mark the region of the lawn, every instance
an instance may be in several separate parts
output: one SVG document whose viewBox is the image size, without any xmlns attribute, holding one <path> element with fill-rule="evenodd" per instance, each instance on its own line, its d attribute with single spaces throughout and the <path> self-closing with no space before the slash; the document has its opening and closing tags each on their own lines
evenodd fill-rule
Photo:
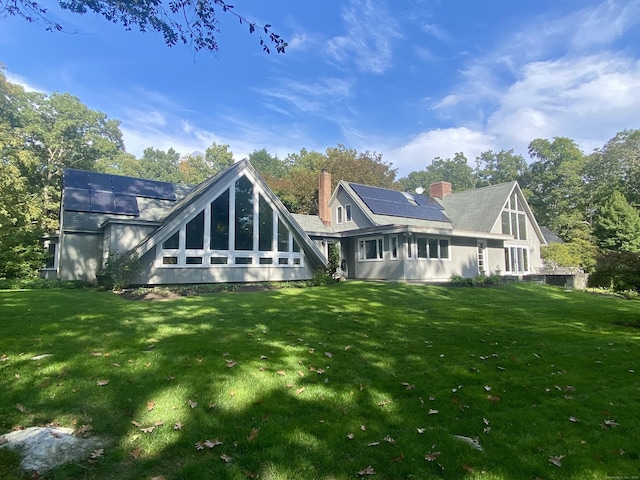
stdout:
<svg viewBox="0 0 640 480">
<path fill-rule="evenodd" d="M 90 461 L 63 466 L 49 473 L 46 478 L 135 479 L 351 479 L 355 478 L 576 479 L 638 478 L 640 474 L 640 302 L 531 284 L 515 284 L 494 288 L 464 288 L 347 281 L 333 286 L 240 293 L 217 293 L 166 301 L 131 301 L 108 292 L 85 290 L 0 291 L 0 434 L 15 428 L 53 423 L 84 430 L 107 441 L 103 454 Z M 0 449 L 0 478 L 32 478 L 20 472 L 17 455 Z M 482 451 L 455 436 L 477 439 Z"/>
</svg>

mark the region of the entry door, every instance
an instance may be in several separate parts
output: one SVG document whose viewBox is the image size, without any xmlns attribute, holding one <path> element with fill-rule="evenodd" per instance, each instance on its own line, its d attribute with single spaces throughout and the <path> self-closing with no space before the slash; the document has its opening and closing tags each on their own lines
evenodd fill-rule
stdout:
<svg viewBox="0 0 640 480">
<path fill-rule="evenodd" d="M 479 274 L 484 275 L 486 272 L 486 243 L 480 240 L 477 244 L 477 252 L 478 266 L 478 270 Z"/>
</svg>

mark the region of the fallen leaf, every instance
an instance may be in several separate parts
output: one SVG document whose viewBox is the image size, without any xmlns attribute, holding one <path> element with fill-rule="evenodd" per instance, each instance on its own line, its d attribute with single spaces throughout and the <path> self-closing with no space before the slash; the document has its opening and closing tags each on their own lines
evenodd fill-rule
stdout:
<svg viewBox="0 0 640 480">
<path fill-rule="evenodd" d="M 261 355 L 260 358 L 261 360 L 265 360 L 270 358 L 269 357 L 265 355 Z"/>
<path fill-rule="evenodd" d="M 104 451 L 103 447 L 98 449 L 96 449 L 91 452 L 90 457 L 92 459 L 96 459 L 102 457 L 103 457 Z"/>
<path fill-rule="evenodd" d="M 176 430 L 182 430 L 183 424 L 180 422 L 176 422 L 174 425 L 173 429 Z"/>
<path fill-rule="evenodd" d="M 84 424 L 86 425 L 82 425 L 76 429 L 73 433 L 73 435 L 80 437 L 84 437 L 87 433 L 93 429 L 92 425 L 90 424 Z"/>
<path fill-rule="evenodd" d="M 346 350 L 348 350 L 352 348 L 352 346 L 350 345 L 348 345 L 343 348 Z"/>
<path fill-rule="evenodd" d="M 103 354 L 100 352 L 92 352 L 91 351 L 90 356 L 97 357 L 101 357 Z"/>
<path fill-rule="evenodd" d="M 429 415 L 438 414 L 440 410 L 430 409 L 428 413 Z"/>
<path fill-rule="evenodd" d="M 488 419 L 484 418 L 483 417 L 483 422 L 485 425 L 489 425 L 490 421 Z"/>
<path fill-rule="evenodd" d="M 415 385 L 411 384 L 407 382 L 402 382 L 401 385 L 405 387 L 407 390 L 411 390 L 415 388 Z"/>
<path fill-rule="evenodd" d="M 305 391 L 307 389 L 304 387 L 300 387 L 302 388 L 298 388 L 295 393 L 297 394 L 295 395 L 299 395 Z"/>
<path fill-rule="evenodd" d="M 140 448 L 136 448 L 130 452 L 130 456 L 132 456 L 137 461 L 142 453 L 142 449 Z"/>
<path fill-rule="evenodd" d="M 605 422 L 601 425 L 603 429 L 604 428 L 614 428 L 618 426 L 619 426 L 619 424 L 613 420 L 605 420 Z"/>
<path fill-rule="evenodd" d="M 575 423 L 580 421 L 578 420 L 580 419 L 575 418 L 577 417 L 571 416 L 569 418 L 570 421 Z"/>
<path fill-rule="evenodd" d="M 153 401 L 149 401 L 147 404 L 147 410 L 150 411 L 154 409 L 155 407 L 155 402 Z"/>
<path fill-rule="evenodd" d="M 204 445 L 210 449 L 223 444 L 224 443 L 217 439 L 213 439 L 215 440 L 205 440 Z"/>
<path fill-rule="evenodd" d="M 329 357 L 327 358 L 332 358 L 333 354 L 329 352 L 325 352 L 325 356 Z"/>
<path fill-rule="evenodd" d="M 114 367 L 118 368 L 121 367 L 121 364 L 117 363 L 112 363 L 111 365 Z"/>
<path fill-rule="evenodd" d="M 485 391 L 489 392 L 490 390 L 491 392 L 492 387 L 490 386 L 485 385 L 484 387 Z"/>
<path fill-rule="evenodd" d="M 417 428 L 417 432 L 420 434 L 424 434 L 425 430 L 425 428 Z"/>
<path fill-rule="evenodd" d="M 233 459 L 234 458 L 223 453 L 220 457 L 224 462 L 228 463 L 232 461 Z"/>
<path fill-rule="evenodd" d="M 98 386 L 107 386 L 105 385 L 109 384 L 109 380 L 98 380 L 97 383 Z"/>
<path fill-rule="evenodd" d="M 144 433 L 153 433 L 154 429 L 155 431 L 155 426 L 149 426 L 151 427 L 140 428 L 140 432 L 141 431 Z"/>
<path fill-rule="evenodd" d="M 466 472 L 470 473 L 474 472 L 474 468 L 468 465 L 463 464 L 462 467 Z"/>
<path fill-rule="evenodd" d="M 281 370 L 280 370 L 276 372 L 278 375 L 282 376 L 286 375 L 286 372 Z"/>
<path fill-rule="evenodd" d="M 441 452 L 432 452 L 427 454 L 426 454 L 424 458 L 428 461 L 430 461 L 431 462 L 436 460 L 441 454 Z"/>
<path fill-rule="evenodd" d="M 233 368 L 237 363 L 237 362 L 231 359 L 227 360 L 226 359 L 226 364 L 227 368 Z"/>
<path fill-rule="evenodd" d="M 138 422 L 134 420 L 133 419 L 130 423 L 139 428 L 141 427 L 141 424 Z"/>
<path fill-rule="evenodd" d="M 366 431 L 366 427 L 365 425 L 361 425 L 360 427 L 361 431 Z"/>
<path fill-rule="evenodd" d="M 373 475 L 375 474 L 375 470 L 370 466 L 368 466 L 364 469 L 359 471 L 358 474 L 360 476 L 369 475 Z"/>
<path fill-rule="evenodd" d="M 189 405 L 192 409 L 197 407 L 198 403 L 194 401 L 188 400 L 188 403 Z"/>
<path fill-rule="evenodd" d="M 175 379 L 175 376 L 170 376 L 166 377 L 166 379 L 170 381 Z"/>
<path fill-rule="evenodd" d="M 253 427 L 249 435 L 249 436 L 246 437 L 249 442 L 252 442 L 257 437 L 259 430 L 260 429 L 254 428 Z"/>
<path fill-rule="evenodd" d="M 354 434 L 352 433 L 348 433 L 347 436 L 348 439 L 352 440 L 354 438 Z"/>
<path fill-rule="evenodd" d="M 548 461 L 558 467 L 561 467 L 562 465 L 562 458 L 564 458 L 564 455 L 559 455 L 561 456 L 553 456 L 549 457 Z"/>
<path fill-rule="evenodd" d="M 388 436 L 385 436 L 383 440 L 389 443 L 395 443 L 395 441 L 392 437 Z"/>
<path fill-rule="evenodd" d="M 374 441 L 376 442 L 370 442 L 368 445 L 369 447 L 374 446 L 376 446 L 380 444 L 380 442 L 378 441 Z"/>
<path fill-rule="evenodd" d="M 148 362 L 143 365 L 147 368 L 148 368 L 153 364 L 150 362 Z"/>
<path fill-rule="evenodd" d="M 501 397 L 499 396 L 487 395 L 487 398 L 490 402 L 495 404 L 496 403 L 500 401 Z"/>
<path fill-rule="evenodd" d="M 21 413 L 26 413 L 29 411 L 24 406 L 18 403 L 17 402 L 16 407 Z"/>
</svg>

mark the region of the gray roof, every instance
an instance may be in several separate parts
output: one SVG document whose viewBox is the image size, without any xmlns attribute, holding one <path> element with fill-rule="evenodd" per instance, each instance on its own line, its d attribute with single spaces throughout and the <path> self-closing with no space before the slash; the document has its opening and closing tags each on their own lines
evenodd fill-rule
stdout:
<svg viewBox="0 0 640 480">
<path fill-rule="evenodd" d="M 333 229 L 323 223 L 318 215 L 290 214 L 305 232 L 328 233 L 333 233 Z"/>
<path fill-rule="evenodd" d="M 565 243 L 564 240 L 545 226 L 540 226 L 540 229 L 543 235 L 546 242 L 547 243 Z"/>
<path fill-rule="evenodd" d="M 452 224 L 455 229 L 485 232 L 490 232 L 499 216 L 517 182 L 509 182 L 448 195 L 442 200 L 446 213 L 451 220 Z"/>
</svg>

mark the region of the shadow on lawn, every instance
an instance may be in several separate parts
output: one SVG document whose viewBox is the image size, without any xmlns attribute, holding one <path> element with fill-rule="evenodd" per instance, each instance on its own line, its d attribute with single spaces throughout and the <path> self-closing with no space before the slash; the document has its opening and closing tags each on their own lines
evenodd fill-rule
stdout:
<svg viewBox="0 0 640 480">
<path fill-rule="evenodd" d="M 514 294 L 502 289 L 467 289 L 428 288 L 372 283 L 252 294 L 216 294 L 170 302 L 136 303 L 104 297 L 96 304 L 70 306 L 66 316 L 58 311 L 54 325 L 41 316 L 37 330 L 44 347 L 55 351 L 64 344 L 64 354 L 42 360 L 39 376 L 20 383 L 2 379 L 8 401 L 29 406 L 33 423 L 73 418 L 82 423 L 92 423 L 94 434 L 111 439 L 105 458 L 90 466 L 67 465 L 51 473 L 50 478 L 69 478 L 79 475 L 101 478 L 147 478 L 164 475 L 168 478 L 351 478 L 371 464 L 381 478 L 462 478 L 466 473 L 464 467 L 487 470 L 498 478 L 532 477 L 561 478 L 545 461 L 535 464 L 536 452 L 517 452 L 508 439 L 518 431 L 483 437 L 485 452 L 478 452 L 452 439 L 452 434 L 481 435 L 487 411 L 498 415 L 502 405 L 487 403 L 481 382 L 475 393 L 451 392 L 457 386 L 474 387 L 473 365 L 486 365 L 467 353 L 489 354 L 498 348 L 483 342 L 488 334 L 507 344 L 508 332 L 487 331 L 496 325 L 489 311 L 478 311 L 478 303 L 507 311 L 525 328 L 531 328 L 535 343 L 557 326 L 541 327 L 540 322 L 559 308 L 560 302 L 579 303 L 580 297 L 548 290 L 529 291 L 531 301 L 541 303 L 533 310 L 513 303 Z M 16 294 L 7 305 L 26 310 L 26 298 Z M 582 468 L 569 460 L 562 473 L 578 476 Z M 423 455 L 436 449 L 444 453 L 436 462 L 427 462 Z M 589 335 L 588 327 L 581 328 L 578 319 L 562 319 L 576 324 L 576 334 Z M 211 448 L 199 442 L 218 439 L 222 444 Z M 447 363 L 448 356 L 467 359 L 455 365 Z M 514 419 L 511 429 L 527 428 Z M 12 362 L 16 370 L 29 359 Z M 469 346 L 459 344 L 462 335 L 469 339 Z M 34 391 L 34 382 L 50 382 Z M 441 416 L 429 415 L 435 405 Z M 424 434 L 417 433 L 418 427 L 428 427 Z M 152 434 L 139 430 L 154 426 Z M 38 391 L 36 399 L 24 397 Z M 14 411 L 6 418 L 19 419 Z"/>
</svg>

